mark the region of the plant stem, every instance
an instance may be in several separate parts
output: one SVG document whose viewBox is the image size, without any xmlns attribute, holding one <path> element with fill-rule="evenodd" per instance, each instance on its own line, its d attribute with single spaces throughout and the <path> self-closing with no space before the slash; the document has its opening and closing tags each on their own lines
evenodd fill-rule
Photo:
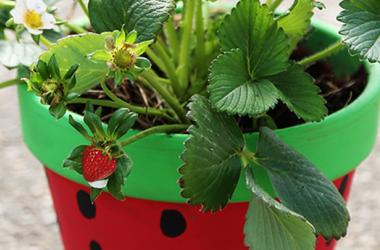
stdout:
<svg viewBox="0 0 380 250">
<path fill-rule="evenodd" d="M 301 66 L 307 67 L 316 62 L 320 60 L 328 57 L 332 55 L 337 52 L 345 46 L 343 42 L 342 41 L 338 41 L 327 48 L 310 56 L 305 58 L 298 62 L 298 64 L 303 65 Z"/>
<path fill-rule="evenodd" d="M 126 102 L 118 97 L 109 89 L 104 81 L 100 83 L 100 85 L 106 94 L 117 106 L 118 107 L 123 107 L 128 109 L 133 112 L 135 112 L 141 114 L 158 116 L 165 117 L 171 120 L 174 120 L 169 116 L 168 115 L 166 110 L 164 110 L 148 107 L 143 107 L 130 104 Z M 94 104 L 96 104 L 95 101 Z"/>
<path fill-rule="evenodd" d="M 204 25 L 203 8 L 203 0 L 197 0 L 196 21 L 196 57 L 197 67 L 201 69 L 203 69 L 208 68 L 204 65 L 205 63 L 205 49 L 206 51 L 205 44 L 205 29 Z"/>
<path fill-rule="evenodd" d="M 173 18 L 169 18 L 168 22 L 165 24 L 164 29 L 165 35 L 167 38 L 169 43 L 172 56 L 174 59 L 177 64 L 178 62 L 178 57 L 180 49 L 179 48 L 179 43 L 176 29 L 175 28 L 175 24 Z"/>
<path fill-rule="evenodd" d="M 189 66 L 190 62 L 189 60 L 191 45 L 190 47 L 191 38 L 193 27 L 193 19 L 196 1 L 194 0 L 186 0 L 184 4 L 185 4 L 184 9 L 184 21 L 182 29 L 181 40 L 180 50 L 179 63 L 178 70 L 179 68 L 179 81 L 180 85 L 179 88 L 182 94 L 184 94 L 188 86 L 189 70 Z"/>
<path fill-rule="evenodd" d="M 127 139 L 121 142 L 121 145 L 124 147 L 133 143 L 141 139 L 156 133 L 167 133 L 184 130 L 188 128 L 189 125 L 179 124 L 175 124 L 173 125 L 163 125 L 150 128 L 139 133 L 130 137 Z"/>
<path fill-rule="evenodd" d="M 77 0 L 78 4 L 79 4 L 83 11 L 86 15 L 88 18 L 89 16 L 89 12 L 86 5 L 84 4 L 83 0 Z"/>
<path fill-rule="evenodd" d="M 151 73 L 154 72 L 150 70 L 145 72 L 141 75 L 141 80 L 147 85 L 151 87 L 157 91 L 158 93 L 174 111 L 178 116 L 181 121 L 181 122 L 188 123 L 188 121 L 185 114 L 185 111 L 181 105 L 178 99 L 170 93 L 167 89 L 163 87 L 159 80 Z"/>
<path fill-rule="evenodd" d="M 0 0 L 0 8 L 3 9 L 3 8 L 6 9 L 11 9 L 15 7 L 15 3 L 14 1 L 4 0 Z"/>
<path fill-rule="evenodd" d="M 63 25 L 69 29 L 71 31 L 73 31 L 78 34 L 86 33 L 88 31 L 83 28 L 76 25 L 71 24 L 67 21 L 59 19 L 56 20 L 63 23 L 61 24 Z"/>
<path fill-rule="evenodd" d="M 274 0 L 273 2 L 269 7 L 269 9 L 273 11 L 277 9 L 279 5 L 284 1 L 282 0 Z"/>
<path fill-rule="evenodd" d="M 0 83 L 0 89 L 7 87 L 16 85 L 20 83 L 22 81 L 18 78 L 10 80 Z"/>
<path fill-rule="evenodd" d="M 50 49 L 54 44 L 50 42 L 47 38 L 42 35 L 40 37 L 40 42 L 48 48 L 46 49 Z"/>
<path fill-rule="evenodd" d="M 148 56 L 157 67 L 163 72 L 167 75 L 166 68 L 162 60 L 152 49 L 148 48 L 146 51 L 146 53 Z"/>
<path fill-rule="evenodd" d="M 158 57 L 160 57 L 166 69 L 166 72 L 167 76 L 170 80 L 174 91 L 177 96 L 180 97 L 179 86 L 179 81 L 176 72 L 175 65 L 172 59 L 166 52 L 164 48 L 165 45 L 163 43 L 159 38 L 158 41 L 153 45 L 153 49 L 154 49 Z"/>
<path fill-rule="evenodd" d="M 116 103 L 112 101 L 107 100 L 103 100 L 87 98 L 77 98 L 73 100 L 66 102 L 69 104 L 84 104 L 91 103 L 95 105 L 112 108 L 118 108 L 121 106 Z"/>
</svg>

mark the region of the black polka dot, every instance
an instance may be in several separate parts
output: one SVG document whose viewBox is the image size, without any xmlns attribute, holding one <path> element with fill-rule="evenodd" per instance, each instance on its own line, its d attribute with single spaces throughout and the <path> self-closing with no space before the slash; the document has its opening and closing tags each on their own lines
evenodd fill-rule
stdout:
<svg viewBox="0 0 380 250">
<path fill-rule="evenodd" d="M 80 211 L 83 216 L 88 219 L 92 219 L 95 218 L 96 214 L 96 208 L 94 204 L 92 204 L 90 197 L 90 195 L 86 192 L 82 190 L 81 190 L 77 192 L 77 203 Z"/>
<path fill-rule="evenodd" d="M 162 233 L 166 236 L 172 238 L 177 237 L 184 233 L 186 229 L 186 221 L 184 217 L 181 213 L 176 210 L 164 210 L 161 215 L 160 225 Z"/>
<path fill-rule="evenodd" d="M 349 175 L 346 175 L 342 181 L 342 182 L 339 188 L 339 191 L 342 196 L 344 195 L 346 190 L 349 178 Z"/>
<path fill-rule="evenodd" d="M 98 242 L 94 241 L 91 241 L 89 246 L 90 248 L 90 250 L 101 250 L 102 249 Z"/>
</svg>

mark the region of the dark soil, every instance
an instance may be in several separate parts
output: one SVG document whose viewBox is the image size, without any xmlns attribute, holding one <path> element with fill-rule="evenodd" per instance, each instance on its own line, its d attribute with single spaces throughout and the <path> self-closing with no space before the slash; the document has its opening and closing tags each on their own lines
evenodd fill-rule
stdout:
<svg viewBox="0 0 380 250">
<path fill-rule="evenodd" d="M 341 77 L 336 77 L 333 71 L 332 65 L 331 65 L 323 61 L 321 61 L 311 66 L 306 70 L 315 80 L 315 82 L 321 90 L 321 94 L 327 102 L 326 105 L 327 106 L 329 115 L 340 110 L 348 105 L 358 98 L 365 88 L 368 78 L 367 72 L 362 65 L 354 74 Z M 280 103 L 275 109 L 270 111 L 269 114 L 275 121 L 278 128 L 284 128 L 304 123 L 304 121 L 299 119 L 291 112 L 287 108 L 284 104 Z M 295 60 L 300 60 L 309 54 L 309 52 L 298 48 L 291 57 Z"/>
<path fill-rule="evenodd" d="M 363 91 L 367 82 L 367 74 L 364 67 L 360 67 L 357 72 L 350 76 L 346 76 L 338 78 L 333 74 L 332 66 L 325 62 L 318 62 L 307 69 L 307 72 L 313 76 L 317 85 L 321 90 L 321 95 L 326 99 L 329 112 L 331 114 L 345 107 L 354 101 Z M 160 98 L 151 90 L 130 82 L 126 81 L 117 87 L 110 81 L 108 85 L 118 97 L 132 104 L 148 107 L 164 108 L 164 104 Z M 268 113 L 273 119 L 278 128 L 284 128 L 304 123 L 304 121 L 297 118 L 284 104 L 280 103 Z M 160 118 L 143 115 L 139 115 L 139 119 L 135 126 L 135 129 L 145 129 L 157 125 L 161 125 L 170 122 Z M 249 117 L 241 117 L 237 119 L 243 131 L 248 132 L 255 130 L 255 125 Z M 109 99 L 98 86 L 84 95 L 83 97 L 99 99 Z M 293 60 L 298 60 L 308 55 L 307 51 L 299 49 L 292 55 Z M 80 104 L 69 105 L 69 109 L 77 113 L 82 114 L 85 106 Z M 113 109 L 108 108 L 104 108 L 102 120 L 107 121 L 111 116 Z"/>
</svg>

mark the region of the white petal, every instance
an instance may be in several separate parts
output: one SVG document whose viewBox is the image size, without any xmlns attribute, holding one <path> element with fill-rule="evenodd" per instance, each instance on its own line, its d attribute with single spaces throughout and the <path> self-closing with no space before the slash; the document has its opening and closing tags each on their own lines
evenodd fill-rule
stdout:
<svg viewBox="0 0 380 250">
<path fill-rule="evenodd" d="M 89 185 L 94 188 L 101 189 L 106 187 L 108 183 L 108 179 L 104 179 L 106 180 L 101 180 L 93 182 L 89 182 Z"/>
<path fill-rule="evenodd" d="M 43 13 L 41 18 L 42 18 L 43 27 L 41 28 L 46 29 L 53 29 L 55 26 L 55 17 L 52 15 L 47 13 Z"/>
<path fill-rule="evenodd" d="M 24 26 L 27 28 L 28 32 L 34 35 L 39 35 L 43 33 L 43 31 L 39 29 L 35 29 L 31 28 L 26 25 Z"/>
<path fill-rule="evenodd" d="M 27 9 L 30 10 L 34 10 L 39 13 L 41 14 L 46 11 L 47 7 L 45 3 L 41 0 L 27 0 L 26 5 Z"/>
<path fill-rule="evenodd" d="M 16 10 L 19 10 L 23 12 L 27 9 L 26 2 L 26 0 L 16 0 L 15 7 Z"/>
<path fill-rule="evenodd" d="M 23 16 L 24 12 L 22 12 L 16 9 L 16 8 L 12 10 L 11 9 L 10 14 L 11 14 L 13 18 L 15 23 L 18 24 L 22 24 L 24 23 Z"/>
</svg>

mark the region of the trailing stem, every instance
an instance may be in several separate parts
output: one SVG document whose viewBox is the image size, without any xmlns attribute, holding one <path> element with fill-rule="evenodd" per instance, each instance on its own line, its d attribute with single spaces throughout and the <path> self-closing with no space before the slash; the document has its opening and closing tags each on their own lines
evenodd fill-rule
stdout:
<svg viewBox="0 0 380 250">
<path fill-rule="evenodd" d="M 148 107 L 143 107 L 130 104 L 121 99 L 114 94 L 107 86 L 105 82 L 101 82 L 101 86 L 103 90 L 106 94 L 117 106 L 117 107 L 121 107 L 128 108 L 130 111 L 146 115 L 152 115 L 164 117 L 168 119 L 173 120 L 173 118 L 168 115 L 166 110 L 159 109 Z M 88 100 L 94 104 L 103 106 L 107 106 L 111 105 L 110 102 L 101 101 L 97 100 L 88 99 Z M 81 102 L 87 101 L 87 99 L 80 99 L 78 98 L 76 102 Z M 70 103 L 72 103 L 76 101 L 74 99 L 74 101 Z"/>
<path fill-rule="evenodd" d="M 87 7 L 83 1 L 84 0 L 77 0 L 78 4 L 79 4 L 83 11 L 86 15 L 88 18 L 89 16 L 89 12 L 87 8 Z"/>
<path fill-rule="evenodd" d="M 17 78 L 15 79 L 10 80 L 0 83 L 0 89 L 5 88 L 11 86 L 13 86 L 18 84 L 23 80 L 21 80 Z"/>
<path fill-rule="evenodd" d="M 340 50 L 345 47 L 343 41 L 338 41 L 327 48 L 310 56 L 305 58 L 298 62 L 298 64 L 303 65 L 301 66 L 307 67 L 322 59 L 324 59 L 332 55 Z"/>
<path fill-rule="evenodd" d="M 15 3 L 14 1 L 4 0 L 0 0 L 0 8 L 3 9 L 11 9 L 15 7 Z"/>
<path fill-rule="evenodd" d="M 50 49 L 54 44 L 47 39 L 47 38 L 42 35 L 40 37 L 40 41 L 42 44 L 46 46 L 46 48 Z"/>
<path fill-rule="evenodd" d="M 149 86 L 158 92 L 158 93 L 164 100 L 174 111 L 177 115 L 180 120 L 184 123 L 188 123 L 185 112 L 184 108 L 181 105 L 178 99 L 174 96 L 164 87 L 163 86 L 159 79 L 154 75 L 152 70 L 150 70 L 145 72 L 141 75 L 140 79 L 145 85 Z"/>
<path fill-rule="evenodd" d="M 121 145 L 124 147 L 150 135 L 160 133 L 169 133 L 183 130 L 187 129 L 189 125 L 179 124 L 175 124 L 173 125 L 163 125 L 150 128 L 139 133 L 135 135 L 130 137 L 124 141 L 121 142 Z"/>
<path fill-rule="evenodd" d="M 64 20 L 57 19 L 57 21 L 62 22 L 62 26 L 63 25 L 71 31 L 72 31 L 78 34 L 86 33 L 88 31 L 83 28 L 79 26 L 71 24 L 68 22 Z"/>
</svg>

